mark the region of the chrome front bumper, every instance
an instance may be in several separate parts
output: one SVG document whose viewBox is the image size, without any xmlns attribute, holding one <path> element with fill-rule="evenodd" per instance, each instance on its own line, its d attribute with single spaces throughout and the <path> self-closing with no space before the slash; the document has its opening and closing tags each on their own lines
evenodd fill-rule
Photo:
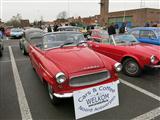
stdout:
<svg viewBox="0 0 160 120">
<path fill-rule="evenodd" d="M 68 93 L 60 94 L 54 93 L 53 95 L 58 98 L 68 98 L 73 97 L 73 93 Z"/>
<path fill-rule="evenodd" d="M 73 93 L 67 93 L 61 94 L 55 93 L 52 95 L 58 98 L 69 98 L 73 97 Z M 111 83 L 115 84 L 119 84 L 121 82 L 118 80 Z"/>
<path fill-rule="evenodd" d="M 146 65 L 146 67 L 153 68 L 160 68 L 160 65 Z"/>
</svg>

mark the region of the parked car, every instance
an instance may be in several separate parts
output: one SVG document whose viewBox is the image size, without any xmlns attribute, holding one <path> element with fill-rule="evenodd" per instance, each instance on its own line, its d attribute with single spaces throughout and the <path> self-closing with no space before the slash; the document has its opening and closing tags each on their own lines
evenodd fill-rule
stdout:
<svg viewBox="0 0 160 120">
<path fill-rule="evenodd" d="M 101 41 L 100 42 L 90 41 L 88 43 L 90 47 L 94 50 L 115 60 L 122 63 L 123 67 L 123 72 L 128 75 L 131 76 L 138 76 L 140 75 L 142 70 L 146 68 L 144 67 L 155 68 L 160 68 L 160 55 L 159 50 L 160 52 L 160 48 L 159 46 L 143 43 L 139 43 L 133 35 L 129 34 L 119 34 L 121 35 L 116 35 L 112 36 L 108 39 L 101 39 Z"/>
<path fill-rule="evenodd" d="M 99 29 L 95 29 L 91 31 L 91 39 L 93 39 L 98 42 L 102 41 L 100 40 L 103 39 L 108 39 L 109 37 L 108 32 L 104 30 Z"/>
<path fill-rule="evenodd" d="M 129 31 L 129 33 L 133 34 L 137 39 L 139 41 L 144 43 L 148 43 L 158 45 L 160 45 L 160 28 L 152 27 L 136 27 L 138 28 L 134 28 Z"/>
<path fill-rule="evenodd" d="M 39 38 L 40 37 L 45 33 L 40 29 L 36 28 L 29 28 L 31 29 L 26 29 L 24 32 L 24 34 L 22 38 L 22 39 L 19 40 L 19 45 L 21 50 L 24 55 L 27 55 L 28 53 L 28 46 L 30 42 L 32 39 L 32 38 L 37 37 Z"/>
<path fill-rule="evenodd" d="M 15 38 L 21 38 L 23 35 L 23 30 L 19 28 L 12 28 L 10 32 L 10 37 Z"/>
<path fill-rule="evenodd" d="M 58 32 L 54 33 L 49 33 L 44 35 L 41 39 L 37 40 L 37 42 L 31 43 L 29 46 L 29 54 L 31 62 L 33 67 L 40 77 L 43 82 L 48 86 L 48 91 L 51 101 L 55 104 L 59 102 L 59 98 L 65 98 L 72 97 L 74 91 L 83 89 L 112 82 L 117 82 L 118 78 L 116 71 L 119 72 L 122 68 L 121 64 L 108 57 L 93 51 L 93 50 L 89 49 L 85 41 L 83 34 L 82 34 L 78 32 Z"/>
<path fill-rule="evenodd" d="M 7 28 L 6 27 L 5 32 L 6 37 L 10 37 L 11 29 L 12 28 Z"/>
<path fill-rule="evenodd" d="M 1 37 L 0 40 L 0 58 L 3 54 L 3 42 Z"/>
<path fill-rule="evenodd" d="M 59 26 L 57 30 L 60 31 L 73 31 L 80 32 L 80 27 L 72 26 L 61 26 L 60 28 Z"/>
</svg>

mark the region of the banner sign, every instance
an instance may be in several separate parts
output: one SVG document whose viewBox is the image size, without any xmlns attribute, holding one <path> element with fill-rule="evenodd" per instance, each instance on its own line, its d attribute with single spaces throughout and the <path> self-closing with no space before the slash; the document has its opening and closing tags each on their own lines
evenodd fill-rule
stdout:
<svg viewBox="0 0 160 120">
<path fill-rule="evenodd" d="M 102 85 L 89 88 L 77 91 L 76 90 L 73 94 L 74 103 L 75 113 L 76 120 L 77 119 L 91 115 L 108 109 L 119 105 L 118 87 L 118 83 L 117 82 L 113 82 L 111 83 L 110 83 Z"/>
</svg>

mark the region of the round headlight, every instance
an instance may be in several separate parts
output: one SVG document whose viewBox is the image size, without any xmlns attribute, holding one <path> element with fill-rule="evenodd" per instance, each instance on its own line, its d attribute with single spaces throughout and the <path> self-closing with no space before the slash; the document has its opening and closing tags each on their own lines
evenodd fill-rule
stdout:
<svg viewBox="0 0 160 120">
<path fill-rule="evenodd" d="M 121 63 L 116 63 L 114 66 L 115 70 L 118 72 L 120 72 L 122 70 L 122 66 Z"/>
<path fill-rule="evenodd" d="M 56 74 L 56 79 L 57 83 L 61 83 L 60 84 L 66 81 L 66 77 L 64 73 L 60 72 Z"/>
<path fill-rule="evenodd" d="M 155 56 L 151 56 L 150 59 L 151 63 L 154 63 L 156 61 L 156 57 Z"/>
</svg>

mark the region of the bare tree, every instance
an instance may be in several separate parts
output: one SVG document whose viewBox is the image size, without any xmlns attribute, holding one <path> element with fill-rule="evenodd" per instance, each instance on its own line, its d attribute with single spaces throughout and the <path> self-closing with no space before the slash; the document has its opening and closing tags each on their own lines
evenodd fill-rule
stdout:
<svg viewBox="0 0 160 120">
<path fill-rule="evenodd" d="M 16 16 L 12 16 L 12 17 L 6 24 L 10 26 L 19 27 L 21 27 L 21 21 L 20 20 L 22 19 L 21 14 L 17 13 L 17 15 Z"/>
<path fill-rule="evenodd" d="M 60 12 L 57 16 L 57 19 L 66 19 L 67 17 L 67 12 L 65 11 Z"/>
</svg>

